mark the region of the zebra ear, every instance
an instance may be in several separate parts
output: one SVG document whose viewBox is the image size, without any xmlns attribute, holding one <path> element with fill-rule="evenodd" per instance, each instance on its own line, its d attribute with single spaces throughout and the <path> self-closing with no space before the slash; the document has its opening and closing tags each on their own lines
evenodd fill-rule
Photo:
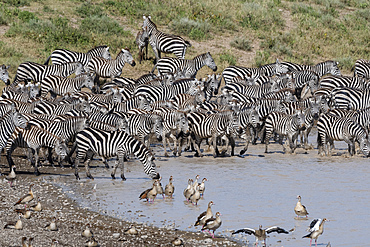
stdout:
<svg viewBox="0 0 370 247">
<path fill-rule="evenodd" d="M 37 87 L 40 86 L 40 82 L 38 82 L 34 85 Z"/>
<path fill-rule="evenodd" d="M 146 18 L 146 16 L 144 14 L 143 17 L 144 21 Z"/>
<path fill-rule="evenodd" d="M 149 15 L 148 18 L 151 19 L 151 15 Z"/>
</svg>

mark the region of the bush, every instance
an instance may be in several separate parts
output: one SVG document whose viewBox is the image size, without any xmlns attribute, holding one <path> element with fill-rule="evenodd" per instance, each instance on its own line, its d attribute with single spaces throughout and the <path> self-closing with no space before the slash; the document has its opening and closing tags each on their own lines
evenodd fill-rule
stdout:
<svg viewBox="0 0 370 247">
<path fill-rule="evenodd" d="M 238 49 L 246 51 L 250 51 L 252 50 L 251 41 L 243 37 L 235 37 L 230 43 L 231 46 Z"/>
<path fill-rule="evenodd" d="M 20 13 L 19 11 L 18 17 L 21 21 L 26 22 L 27 22 L 33 19 L 37 19 L 37 18 L 34 13 L 32 13 L 28 11 L 21 11 Z"/>
<path fill-rule="evenodd" d="M 180 18 L 182 19 L 173 21 L 170 27 L 173 31 L 178 33 L 181 34 L 189 36 L 191 39 L 200 40 L 206 39 L 210 30 L 210 24 L 207 22 L 202 22 L 191 20 L 187 18 Z"/>
<path fill-rule="evenodd" d="M 253 2 L 248 2 L 244 4 L 242 21 L 239 23 L 244 27 L 248 27 L 254 29 L 252 30 L 257 30 L 261 29 L 266 31 L 270 31 L 272 29 L 276 27 L 280 29 L 284 24 L 284 22 L 279 11 L 276 7 L 274 3 L 270 1 L 266 1 L 264 7 L 263 3 Z"/>
<path fill-rule="evenodd" d="M 103 10 L 100 6 L 96 6 L 92 4 L 92 3 L 88 1 L 88 2 L 83 3 L 81 6 L 76 9 L 76 11 L 81 17 L 86 18 L 84 17 L 96 16 L 101 17 L 105 15 Z"/>
<path fill-rule="evenodd" d="M 119 24 L 118 22 L 106 16 L 100 16 L 102 17 L 96 16 L 91 16 L 82 20 L 81 27 L 80 25 L 80 30 L 93 32 L 94 33 L 108 34 L 114 35 L 123 34 L 125 33 L 123 29 Z"/>
<path fill-rule="evenodd" d="M 227 52 L 222 52 L 224 53 L 220 54 L 220 58 L 219 56 L 221 62 L 225 62 L 229 65 L 236 65 L 236 58 L 231 53 Z"/>
<path fill-rule="evenodd" d="M 30 4 L 31 0 L 2 0 L 2 3 L 9 4 L 7 5 L 18 7 L 26 6 L 30 6 Z"/>
</svg>

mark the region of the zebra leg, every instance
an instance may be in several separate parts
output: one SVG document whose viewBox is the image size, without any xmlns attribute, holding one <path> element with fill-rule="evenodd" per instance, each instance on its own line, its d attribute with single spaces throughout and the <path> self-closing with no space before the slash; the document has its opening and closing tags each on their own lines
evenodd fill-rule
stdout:
<svg viewBox="0 0 370 247">
<path fill-rule="evenodd" d="M 92 158 L 92 156 L 95 154 L 90 150 L 86 152 L 86 156 L 85 167 L 87 177 L 91 179 L 94 179 L 90 172 L 89 168 L 89 164 Z"/>
<path fill-rule="evenodd" d="M 118 159 L 119 161 L 119 157 L 117 154 L 117 159 L 115 163 L 114 167 L 111 174 L 112 179 L 115 179 L 115 175 L 117 168 L 119 164 Z"/>
<path fill-rule="evenodd" d="M 53 166 L 51 167 L 55 167 L 54 164 L 52 156 L 52 148 L 50 147 L 48 147 L 48 159 L 49 163 Z"/>
<path fill-rule="evenodd" d="M 119 154 L 118 157 L 118 161 L 120 165 L 121 171 L 121 178 L 124 182 L 126 179 L 124 175 L 124 161 L 125 153 L 121 153 L 123 154 Z"/>
<path fill-rule="evenodd" d="M 76 142 L 75 142 L 72 147 L 69 153 L 67 154 L 66 158 L 65 158 L 67 162 L 69 162 L 72 166 L 73 164 L 71 157 L 75 150 L 76 150 L 77 144 Z"/>
<path fill-rule="evenodd" d="M 74 166 L 75 168 L 75 174 L 76 180 L 80 180 L 80 178 L 78 172 L 78 168 L 80 160 L 80 158 L 76 157 Z"/>
<path fill-rule="evenodd" d="M 40 173 L 38 169 L 39 159 L 39 152 L 40 148 L 33 149 L 34 151 L 35 159 L 35 163 L 34 174 L 37 176 L 41 175 L 40 174 Z"/>
<path fill-rule="evenodd" d="M 10 171 L 10 172 L 12 171 L 12 167 L 15 165 L 11 155 L 14 150 L 15 150 L 15 146 L 14 143 L 13 143 L 9 150 L 6 151 L 6 155 Z"/>
<path fill-rule="evenodd" d="M 196 157 L 203 157 L 203 155 L 200 150 L 200 147 L 202 140 L 203 139 L 197 138 L 197 140 L 190 139 L 192 140 L 193 143 L 194 141 L 194 145 L 196 149 L 196 153 L 193 155 Z"/>
<path fill-rule="evenodd" d="M 229 137 L 229 141 L 231 148 L 231 154 L 230 152 L 231 156 L 233 156 L 236 154 L 234 153 L 235 147 L 235 141 L 234 137 Z"/>
<path fill-rule="evenodd" d="M 166 150 L 167 146 L 167 143 L 166 145 L 167 137 L 166 139 L 164 132 L 162 135 L 162 142 L 164 149 L 164 155 L 165 157 L 169 157 L 168 153 L 167 152 L 167 148 Z"/>
<path fill-rule="evenodd" d="M 213 153 L 213 157 L 216 158 L 218 156 L 216 151 L 217 147 L 217 137 L 215 133 L 212 138 L 213 140 L 213 149 L 214 147 Z"/>
<path fill-rule="evenodd" d="M 171 137 L 174 143 L 173 153 L 175 157 L 178 151 L 177 148 L 177 138 L 171 133 L 170 132 L 170 137 Z"/>
</svg>

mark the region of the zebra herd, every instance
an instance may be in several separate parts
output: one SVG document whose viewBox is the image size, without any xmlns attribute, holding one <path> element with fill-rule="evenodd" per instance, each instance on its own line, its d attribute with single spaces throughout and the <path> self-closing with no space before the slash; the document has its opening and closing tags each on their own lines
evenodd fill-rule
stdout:
<svg viewBox="0 0 370 247">
<path fill-rule="evenodd" d="M 292 153 L 298 146 L 299 135 L 301 148 L 309 148 L 308 135 L 313 127 L 318 126 L 318 153 L 330 155 L 334 141 L 346 141 L 350 155 L 354 155 L 356 141 L 365 156 L 369 156 L 370 98 L 370 61 L 359 60 L 354 64 L 354 77 L 342 76 L 336 61 L 327 61 L 311 66 L 279 61 L 256 68 L 229 66 L 221 74 L 213 74 L 201 79 L 196 78 L 197 72 L 206 65 L 215 72 L 218 68 L 209 51 L 190 59 L 185 59 L 185 52 L 190 43 L 179 36 L 171 35 L 159 31 L 150 17 L 144 17 L 143 26 L 137 37 L 140 59 L 144 59 L 143 52 L 146 45 L 150 44 L 156 56 L 156 63 L 151 73 L 145 74 L 136 79 L 121 77 L 122 69 L 126 62 L 135 67 L 135 60 L 128 49 L 122 49 L 113 60 L 107 46 L 98 46 L 85 53 L 60 49 L 53 51 L 44 64 L 26 62 L 19 64 L 13 83 L 9 80 L 8 66 L 2 65 L 0 69 L 0 78 L 6 85 L 0 98 L 0 150 L 4 149 L 10 169 L 14 164 L 12 153 L 18 147 L 28 149 L 28 158 L 34 167 L 35 174 L 39 174 L 40 149 L 46 146 L 49 163 L 53 164 L 53 149 L 58 158 L 59 166 L 67 162 L 75 166 L 75 178 L 79 178 L 78 168 L 80 163 L 84 163 L 87 176 L 93 178 L 89 169 L 89 164 L 94 155 L 100 156 L 108 168 L 107 158 L 118 157 L 111 175 L 115 179 L 116 168 L 120 167 L 122 180 L 126 179 L 124 173 L 124 161 L 133 153 L 144 165 L 144 172 L 152 178 L 159 178 L 150 142 L 162 142 L 165 156 L 170 156 L 166 147 L 170 146 L 174 156 L 180 156 L 183 150 L 193 150 L 196 156 L 202 156 L 201 144 L 204 139 L 213 147 L 213 157 L 225 155 L 231 146 L 230 154 L 234 155 L 237 138 L 245 143 L 240 155 L 247 153 L 249 143 L 255 144 L 259 141 L 264 144 L 266 154 L 272 137 L 282 145 L 285 153 L 285 138 Z M 160 57 L 160 53 L 173 53 L 176 57 Z M 100 78 L 110 78 L 102 86 Z M 225 85 L 221 87 L 222 77 Z"/>
</svg>

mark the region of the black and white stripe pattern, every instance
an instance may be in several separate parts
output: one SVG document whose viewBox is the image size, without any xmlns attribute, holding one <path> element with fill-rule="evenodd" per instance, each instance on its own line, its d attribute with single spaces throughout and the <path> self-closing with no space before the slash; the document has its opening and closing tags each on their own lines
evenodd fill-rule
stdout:
<svg viewBox="0 0 370 247">
<path fill-rule="evenodd" d="M 147 97 L 143 95 L 137 95 L 139 96 L 134 96 L 127 100 L 122 102 L 123 103 L 118 103 L 114 104 L 114 110 L 118 112 L 127 112 L 133 109 L 142 109 L 147 111 L 151 111 L 152 109 L 150 105 L 151 101 L 149 101 Z"/>
<path fill-rule="evenodd" d="M 319 86 L 320 88 L 324 88 L 333 89 L 341 87 L 348 87 L 356 89 L 363 89 L 370 88 L 370 81 L 369 81 L 362 77 L 339 76 L 338 76 L 325 76 L 327 77 L 322 77 L 319 82 Z"/>
<path fill-rule="evenodd" d="M 29 82 L 27 81 L 32 80 L 35 82 L 40 82 L 46 77 L 50 75 L 54 75 L 63 77 L 67 77 L 74 73 L 78 75 L 85 72 L 83 66 L 80 62 L 74 62 L 66 63 L 58 65 L 45 65 L 39 64 L 32 62 L 24 62 L 18 66 L 14 81 L 12 84 L 13 86 L 18 84 L 19 82 L 24 81 Z"/>
<path fill-rule="evenodd" d="M 217 66 L 214 61 L 210 53 L 208 52 L 197 56 L 192 59 L 187 59 L 167 57 L 159 59 L 151 72 L 153 73 L 156 67 L 159 76 L 171 73 L 175 74 L 180 72 L 186 78 L 195 78 L 197 73 L 202 67 L 206 65 L 214 71 L 217 71 Z"/>
<path fill-rule="evenodd" d="M 142 60 L 147 60 L 148 58 L 148 52 L 149 36 L 146 28 L 137 33 L 136 40 L 136 45 L 138 46 L 139 52 L 139 61 L 140 65 Z"/>
<path fill-rule="evenodd" d="M 0 129 L 1 133 L 0 138 L 0 152 L 5 147 L 8 140 L 14 131 L 16 127 L 25 128 L 27 124 L 27 120 L 18 112 L 14 109 L 13 109 L 4 114 L 0 119 Z"/>
<path fill-rule="evenodd" d="M 291 72 L 296 71 L 305 70 L 309 70 L 313 71 L 318 74 L 320 78 L 325 75 L 328 74 L 338 76 L 342 75 L 338 67 L 338 62 L 330 60 L 329 60 L 317 64 L 312 66 L 308 65 L 302 65 L 289 62 L 282 62 L 281 64 L 287 67 Z"/>
<path fill-rule="evenodd" d="M 317 124 L 318 134 L 318 138 L 317 142 L 319 147 L 319 154 L 323 155 L 323 150 L 327 155 L 331 155 L 331 150 L 334 145 L 334 141 L 345 141 L 348 145 L 348 151 L 351 156 L 355 154 L 355 142 L 359 142 L 361 150 L 365 156 L 369 156 L 369 142 L 367 133 L 365 129 L 361 127 L 361 125 L 355 122 L 348 118 L 342 118 L 334 115 L 330 114 L 322 114 L 319 119 Z M 328 142 L 329 142 L 330 147 L 326 147 Z"/>
<path fill-rule="evenodd" d="M 370 79 L 370 60 L 360 59 L 358 60 L 356 60 L 353 70 L 354 70 L 354 76 L 357 77 L 362 77 L 368 79 Z"/>
<path fill-rule="evenodd" d="M 149 42 L 155 54 L 156 60 L 157 62 L 161 57 L 161 52 L 166 53 L 174 53 L 177 58 L 184 59 L 187 47 L 189 47 L 192 45 L 190 43 L 179 36 L 164 33 L 158 30 L 156 25 L 152 21 L 150 16 L 143 16 L 144 21 L 142 27 L 144 31 L 146 28 L 149 36 Z"/>
<path fill-rule="evenodd" d="M 11 84 L 10 83 L 9 78 L 8 68 L 9 70 L 10 66 L 7 66 L 4 64 L 0 66 L 0 80 L 1 80 L 7 85 Z"/>
<path fill-rule="evenodd" d="M 77 179 L 79 179 L 78 170 L 79 162 L 86 158 L 85 166 L 87 175 L 89 178 L 93 178 L 90 173 L 88 165 L 94 154 L 107 158 L 117 156 L 118 162 L 111 175 L 115 179 L 115 173 L 118 163 L 121 167 L 121 178 L 125 181 L 124 170 L 124 157 L 132 153 L 141 161 L 144 166 L 144 172 L 152 178 L 155 179 L 159 179 L 160 175 L 156 171 L 156 167 L 153 161 L 154 157 L 141 141 L 139 141 L 124 132 L 120 131 L 111 132 L 109 131 L 105 131 L 89 128 L 86 129 L 78 133 L 76 139 L 76 147 L 77 149 L 75 167 L 75 175 Z"/>
<path fill-rule="evenodd" d="M 111 59 L 111 56 L 109 51 L 109 47 L 105 45 L 101 46 L 98 46 L 90 50 L 86 53 L 77 52 L 71 51 L 64 49 L 58 49 L 53 51 L 44 64 L 48 65 L 50 59 L 52 63 L 53 64 L 59 65 L 61 64 L 71 62 L 78 62 L 82 63 L 86 70 L 89 62 L 93 57 L 102 57 L 106 59 Z"/>
<path fill-rule="evenodd" d="M 127 132 L 131 135 L 138 138 L 138 139 L 146 145 L 146 147 L 150 148 L 150 134 L 154 134 L 160 142 L 162 139 L 163 125 L 163 121 L 162 117 L 156 114 L 152 114 L 148 113 L 150 114 L 135 114 L 131 116 L 128 120 L 128 127 Z"/>
<path fill-rule="evenodd" d="M 90 107 L 89 103 L 85 100 L 80 98 L 80 102 L 76 104 L 56 104 L 45 101 L 40 102 L 34 106 L 33 113 L 38 114 L 58 115 L 62 115 L 74 109 L 77 110 L 85 111 L 86 112 L 90 112 Z"/>
<path fill-rule="evenodd" d="M 30 83 L 26 85 L 20 84 L 16 86 L 9 86 L 5 88 L 4 87 L 3 93 L 0 98 L 0 100 L 5 99 L 11 99 L 23 102 L 27 102 L 30 100 L 34 99 L 39 95 L 40 91 L 40 83 Z"/>
<path fill-rule="evenodd" d="M 370 107 L 370 89 L 364 89 L 362 90 L 350 88 L 346 88 L 342 87 L 343 88 L 337 88 L 331 91 L 331 98 L 332 102 L 336 108 L 352 110 L 357 110 L 364 109 Z"/>
</svg>

